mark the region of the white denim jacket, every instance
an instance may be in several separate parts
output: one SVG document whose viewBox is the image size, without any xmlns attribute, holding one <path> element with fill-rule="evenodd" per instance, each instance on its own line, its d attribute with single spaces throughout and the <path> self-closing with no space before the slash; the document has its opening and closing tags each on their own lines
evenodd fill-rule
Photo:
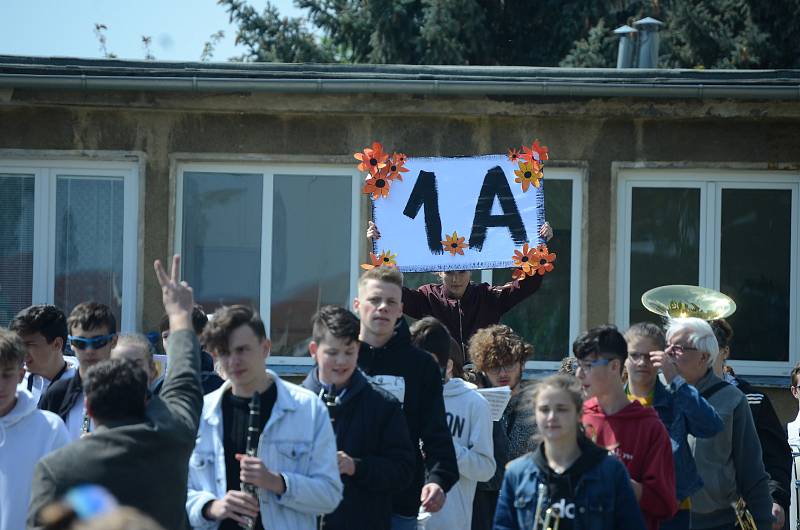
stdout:
<svg viewBox="0 0 800 530">
<path fill-rule="evenodd" d="M 277 386 L 277 400 L 259 441 L 258 454 L 267 468 L 282 475 L 286 485 L 286 491 L 280 496 L 263 489 L 259 490 L 261 516 L 265 527 L 286 530 L 315 530 L 316 516 L 334 511 L 342 499 L 343 488 L 338 469 L 335 437 L 325 405 L 315 394 L 296 385 L 283 381 L 273 371 L 266 371 Z M 221 404 L 223 393 L 230 389 L 230 383 L 226 382 L 219 389 L 205 396 L 201 420 L 194 451 L 190 459 L 187 502 L 186 506 L 191 526 L 198 530 L 217 530 L 219 522 L 206 520 L 201 513 L 204 505 L 210 501 L 224 497 L 226 490 L 226 477 Z"/>
</svg>

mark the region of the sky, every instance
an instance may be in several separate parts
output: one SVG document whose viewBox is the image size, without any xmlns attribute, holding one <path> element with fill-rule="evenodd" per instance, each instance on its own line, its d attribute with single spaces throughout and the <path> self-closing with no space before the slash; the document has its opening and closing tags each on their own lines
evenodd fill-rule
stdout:
<svg viewBox="0 0 800 530">
<path fill-rule="evenodd" d="M 143 59 L 145 55 L 141 36 L 152 36 L 151 52 L 157 60 L 198 61 L 204 45 L 213 33 L 223 29 L 226 37 L 217 45 L 212 61 L 223 61 L 243 53 L 243 48 L 235 46 L 235 27 L 229 24 L 227 11 L 213 0 L 0 0 L 0 55 L 48 56 L 98 58 L 103 57 L 94 29 L 96 23 L 105 24 L 108 51 L 124 59 Z M 282 15 L 301 16 L 302 11 L 294 7 L 291 0 L 272 0 Z M 248 0 L 260 12 L 266 4 L 266 0 Z"/>
</svg>

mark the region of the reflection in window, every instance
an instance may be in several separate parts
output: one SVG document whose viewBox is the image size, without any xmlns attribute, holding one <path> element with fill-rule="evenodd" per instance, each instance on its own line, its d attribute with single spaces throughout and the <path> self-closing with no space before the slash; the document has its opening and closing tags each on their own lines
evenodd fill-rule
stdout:
<svg viewBox="0 0 800 530">
<path fill-rule="evenodd" d="M 632 198 L 630 257 L 630 323 L 648 321 L 661 324 L 662 318 L 646 310 L 641 303 L 641 294 L 655 287 L 671 284 L 697 285 L 699 280 L 700 188 L 656 188 L 634 187 Z"/>
<path fill-rule="evenodd" d="M 272 351 L 274 355 L 308 356 L 307 346 L 310 336 L 310 318 L 319 307 L 326 304 L 335 304 L 350 308 L 350 290 L 351 252 L 352 176 L 274 175 L 271 298 L 271 326 Z"/>
<path fill-rule="evenodd" d="M 123 254 L 124 184 L 122 178 L 70 176 L 58 176 L 56 188 L 56 243 L 54 303 L 68 314 L 77 304 L 87 301 L 94 301 L 106 304 L 111 308 L 119 323 L 121 321 Z"/>
<path fill-rule="evenodd" d="M 572 181 L 552 179 L 546 182 L 545 207 L 547 219 L 554 231 L 553 239 L 548 244 L 549 250 L 557 254 L 554 270 L 546 274 L 540 289 L 529 298 L 511 310 L 502 318 L 501 322 L 511 327 L 527 341 L 534 346 L 534 357 L 530 360 L 541 361 L 558 361 L 569 353 L 571 339 L 569 335 L 570 317 L 570 296 L 572 225 Z M 492 282 L 496 285 L 511 281 L 511 269 L 494 269 Z"/>
<path fill-rule="evenodd" d="M 222 305 L 243 304 L 258 310 L 259 306 L 262 224 L 262 174 L 244 174 L 197 172 L 184 172 L 183 188 L 182 261 L 184 278 L 193 286 L 196 300 L 209 314 Z"/>
<path fill-rule="evenodd" d="M 20 175 L 0 174 L 0 325 L 6 326 L 18 311 L 30 305 L 32 299 L 34 187 L 34 175 Z"/>
<path fill-rule="evenodd" d="M 791 190 L 722 189 L 720 276 L 720 290 L 732 297 L 737 305 L 737 312 L 727 319 L 735 332 L 731 348 L 732 360 L 789 361 L 789 318 L 791 250 Z"/>
</svg>

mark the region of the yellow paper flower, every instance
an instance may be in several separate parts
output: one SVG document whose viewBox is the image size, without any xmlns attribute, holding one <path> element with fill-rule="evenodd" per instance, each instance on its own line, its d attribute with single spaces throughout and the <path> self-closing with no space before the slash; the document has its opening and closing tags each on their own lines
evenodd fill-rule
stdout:
<svg viewBox="0 0 800 530">
<path fill-rule="evenodd" d="M 443 246 L 443 250 L 451 253 L 451 256 L 458 254 L 463 256 L 464 254 L 463 249 L 468 248 L 468 244 L 464 243 L 465 239 L 464 237 L 459 237 L 455 230 L 452 235 L 446 235 L 446 239 L 441 241 Z"/>
<path fill-rule="evenodd" d="M 530 185 L 533 184 L 533 186 L 538 188 L 540 185 L 540 181 L 543 177 L 540 164 L 535 161 L 531 162 L 523 162 L 519 164 L 519 169 L 514 171 L 515 176 L 516 174 L 515 182 L 521 183 L 523 192 L 527 192 Z"/>
<path fill-rule="evenodd" d="M 360 268 L 367 270 L 382 266 L 392 267 L 396 267 L 396 254 L 392 254 L 390 250 L 384 250 L 381 254 L 377 256 L 373 253 L 370 253 L 370 263 L 362 264 Z"/>
</svg>

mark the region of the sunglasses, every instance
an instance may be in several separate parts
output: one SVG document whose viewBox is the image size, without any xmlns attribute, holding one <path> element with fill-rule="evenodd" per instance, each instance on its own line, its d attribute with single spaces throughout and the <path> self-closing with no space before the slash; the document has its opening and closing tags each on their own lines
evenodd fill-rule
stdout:
<svg viewBox="0 0 800 530">
<path fill-rule="evenodd" d="M 74 349 L 84 350 L 89 348 L 97 350 L 104 347 L 114 338 L 116 334 L 110 334 L 91 338 L 87 338 L 69 335 L 68 338 L 69 343 Z"/>
</svg>

